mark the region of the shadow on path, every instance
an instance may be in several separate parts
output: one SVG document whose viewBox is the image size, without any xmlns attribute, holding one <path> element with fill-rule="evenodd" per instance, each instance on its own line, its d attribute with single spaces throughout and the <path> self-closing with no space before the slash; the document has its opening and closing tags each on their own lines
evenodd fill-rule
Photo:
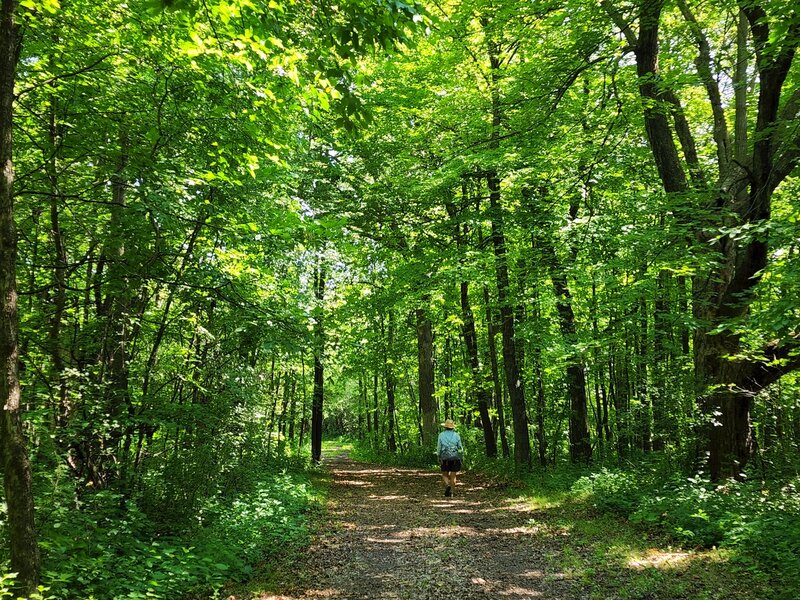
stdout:
<svg viewBox="0 0 800 600">
<path fill-rule="evenodd" d="M 330 521 L 309 548 L 305 557 L 296 564 L 296 588 L 278 596 L 260 596 L 275 599 L 388 599 L 553 598 L 566 599 L 579 597 L 563 574 L 549 569 L 548 565 L 557 565 L 562 544 L 551 528 L 546 532 L 537 525 L 536 516 L 524 503 L 506 497 L 486 479 L 471 473 L 463 474 L 453 498 L 443 498 L 443 485 L 437 472 L 405 468 L 382 467 L 352 461 L 339 449 L 322 461 L 332 475 Z"/>
</svg>

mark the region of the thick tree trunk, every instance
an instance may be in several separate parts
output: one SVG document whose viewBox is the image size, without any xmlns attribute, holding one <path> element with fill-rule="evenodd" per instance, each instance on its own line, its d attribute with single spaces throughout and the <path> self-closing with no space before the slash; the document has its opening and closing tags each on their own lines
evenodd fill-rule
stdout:
<svg viewBox="0 0 800 600">
<path fill-rule="evenodd" d="M 21 41 L 15 15 L 18 5 L 15 0 L 2 0 L 0 7 L 0 363 L 2 367 L 0 378 L 0 400 L 3 406 L 0 415 L 0 458 L 2 464 L 7 517 L 10 563 L 10 570 L 17 573 L 16 591 L 25 597 L 37 591 L 40 565 L 34 518 L 34 507 L 31 483 L 31 471 L 21 419 L 21 393 L 18 372 L 19 348 L 19 330 L 16 279 L 17 245 L 14 219 L 12 143 L 14 88 Z"/>
<path fill-rule="evenodd" d="M 418 359 L 418 382 L 419 408 L 422 421 L 421 425 L 422 441 L 423 447 L 430 447 L 434 445 L 438 434 L 438 429 L 436 421 L 437 406 L 434 394 L 434 373 L 432 324 L 425 309 L 416 309 L 416 320 Z"/>
<path fill-rule="evenodd" d="M 324 356 L 325 344 L 324 321 L 324 296 L 326 280 L 325 266 L 320 264 L 315 275 L 315 295 L 316 303 L 314 333 L 315 344 L 314 351 L 314 389 L 312 399 L 311 437 L 311 459 L 316 463 L 321 462 L 323 417 L 324 383 Z"/>
<path fill-rule="evenodd" d="M 788 346 L 764 348 L 764 359 L 735 361 L 730 358 L 741 354 L 740 338 L 725 328 L 727 321 L 747 315 L 753 291 L 768 260 L 767 228 L 757 237 L 741 240 L 726 235 L 711 241 L 701 226 L 694 232 L 701 246 L 711 248 L 719 266 L 693 280 L 693 314 L 699 325 L 694 334 L 695 375 L 700 406 L 709 422 L 709 461 L 712 478 L 738 477 L 749 460 L 752 449 L 750 410 L 753 394 L 786 371 L 798 368 L 800 361 L 793 360 L 779 369 L 767 364 L 773 355 L 788 356 Z M 736 135 L 733 150 L 728 142 L 724 115 L 715 105 L 716 83 L 705 69 L 710 63 L 707 42 L 685 4 L 680 5 L 699 47 L 699 73 L 709 91 L 712 108 L 715 112 L 714 135 L 720 158 L 720 179 L 711 194 L 709 206 L 716 210 L 719 226 L 749 224 L 762 225 L 769 220 L 772 191 L 792 172 L 800 157 L 795 148 L 780 139 L 782 128 L 777 125 L 782 87 L 791 68 L 800 39 L 794 26 L 776 37 L 765 9 L 757 1 L 740 4 L 750 26 L 758 76 L 758 105 L 751 158 L 745 158 L 748 120 L 745 94 L 742 87 L 748 69 L 744 62 L 748 55 L 744 20 L 740 18 L 737 38 L 738 48 L 735 85 Z M 640 94 L 643 100 L 646 133 L 658 172 L 666 193 L 683 195 L 689 188 L 667 117 L 670 112 L 680 113 L 678 97 L 660 81 L 658 71 L 658 38 L 663 0 L 649 0 L 640 2 L 638 37 L 613 4 L 605 0 L 601 3 L 635 49 Z M 682 126 L 677 130 L 684 148 L 688 129 Z M 795 119 L 795 110 L 786 118 Z"/>
</svg>

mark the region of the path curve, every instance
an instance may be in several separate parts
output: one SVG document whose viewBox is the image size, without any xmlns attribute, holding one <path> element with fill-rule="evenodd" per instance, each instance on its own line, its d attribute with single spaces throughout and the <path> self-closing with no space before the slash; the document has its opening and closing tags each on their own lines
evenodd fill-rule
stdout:
<svg viewBox="0 0 800 600">
<path fill-rule="evenodd" d="M 564 599 L 581 598 L 572 582 L 550 565 L 558 565 L 562 545 L 552 527 L 543 526 L 536 521 L 542 516 L 533 511 L 520 499 L 512 499 L 502 486 L 479 474 L 463 473 L 453 498 L 443 498 L 443 485 L 436 471 L 405 468 L 385 467 L 353 461 L 341 451 L 323 461 L 332 476 L 329 521 L 315 539 L 304 558 L 296 564 L 296 588 L 277 596 L 261 596 L 275 600 L 348 599 L 425 599 L 522 598 Z"/>
</svg>

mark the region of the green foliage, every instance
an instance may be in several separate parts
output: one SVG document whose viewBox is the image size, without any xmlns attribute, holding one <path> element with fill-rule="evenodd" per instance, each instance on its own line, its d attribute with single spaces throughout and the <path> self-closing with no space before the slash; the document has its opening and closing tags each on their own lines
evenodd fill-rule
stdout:
<svg viewBox="0 0 800 600">
<path fill-rule="evenodd" d="M 431 468 L 437 464 L 437 460 L 435 452 L 435 448 L 426 448 L 418 445 L 414 445 L 406 449 L 402 452 L 396 453 L 391 452 L 385 449 L 375 448 L 370 445 L 358 440 L 353 440 L 352 445 L 353 449 L 351 455 L 354 459 L 386 465 L 425 468 Z"/>
<path fill-rule="evenodd" d="M 318 502 L 318 492 L 303 474 L 285 471 L 254 473 L 251 489 L 227 496 L 215 496 L 204 501 L 200 510 L 193 516 L 194 526 L 177 534 L 160 534 L 155 523 L 139 510 L 135 504 L 110 491 L 84 492 L 79 499 L 62 488 L 59 498 L 52 497 L 51 509 L 42 513 L 43 580 L 47 587 L 48 598 L 59 599 L 93 598 L 100 599 L 177 598 L 193 592 L 204 595 L 221 587 L 227 580 L 245 578 L 255 564 L 280 548 L 304 542 L 307 536 L 306 515 Z"/>
<path fill-rule="evenodd" d="M 575 482 L 572 487 L 572 493 L 589 501 L 596 509 L 611 511 L 625 516 L 629 515 L 636 509 L 645 491 L 640 473 L 603 468 L 600 472 L 582 477 Z"/>
<path fill-rule="evenodd" d="M 654 478 L 654 470 L 650 468 L 624 470 L 603 468 L 598 472 L 580 478 L 571 487 L 572 496 L 600 510 L 629 518 L 632 523 L 668 534 L 684 546 L 704 548 L 721 547 L 733 551 L 734 560 L 745 568 L 781 574 L 787 585 L 798 585 L 800 578 L 800 499 L 797 492 L 800 481 L 795 479 L 778 488 L 766 487 L 758 482 L 727 481 L 722 486 L 699 477 L 681 478 L 673 476 L 664 481 Z"/>
</svg>

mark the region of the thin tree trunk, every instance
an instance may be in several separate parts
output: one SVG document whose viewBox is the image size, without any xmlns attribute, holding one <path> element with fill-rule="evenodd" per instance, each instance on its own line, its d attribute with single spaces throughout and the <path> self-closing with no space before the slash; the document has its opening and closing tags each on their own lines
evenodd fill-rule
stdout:
<svg viewBox="0 0 800 600">
<path fill-rule="evenodd" d="M 386 388 L 387 400 L 387 435 L 388 433 L 387 445 L 389 452 L 397 452 L 397 439 L 395 436 L 395 400 L 396 382 L 393 357 L 394 353 L 394 322 L 393 313 L 390 311 L 388 315 L 388 320 L 386 342 L 386 350 L 384 358 L 384 367 L 385 371 L 384 376 Z"/>
<path fill-rule="evenodd" d="M 488 382 L 479 358 L 477 334 L 475 324 L 474 315 L 469 298 L 469 281 L 463 280 L 460 285 L 460 296 L 462 319 L 462 334 L 466 351 L 466 361 L 472 377 L 472 388 L 474 392 L 479 413 L 484 436 L 485 451 L 487 456 L 493 458 L 497 456 L 497 446 L 495 433 L 493 429 L 489 409 L 491 402 L 491 393 Z M 464 224 L 462 233 L 460 225 L 456 223 L 454 229 L 454 235 L 458 247 L 463 250 L 466 239 L 469 233 L 468 226 Z M 462 185 L 462 204 L 467 205 L 467 185 L 465 181 Z M 450 218 L 455 219 L 458 215 L 454 205 L 450 204 L 447 207 Z"/>
<path fill-rule="evenodd" d="M 503 389 L 499 372 L 499 367 L 497 359 L 497 350 L 495 340 L 495 334 L 496 330 L 493 319 L 493 313 L 490 302 L 488 286 L 484 285 L 483 289 L 484 301 L 486 309 L 486 313 L 488 349 L 488 354 L 491 370 L 495 403 L 494 403 L 497 415 L 497 425 L 496 430 L 500 431 L 501 448 L 503 457 L 508 458 L 510 455 L 510 449 L 507 437 L 505 419 L 503 396 Z"/>
<path fill-rule="evenodd" d="M 437 437 L 438 429 L 436 421 L 437 408 L 434 393 L 434 372 L 432 323 L 424 308 L 418 308 L 415 313 L 416 317 L 418 356 L 418 381 L 419 409 L 421 416 L 422 447 L 430 447 L 434 445 Z M 429 297 L 423 296 L 423 302 L 429 301 Z"/>
<path fill-rule="evenodd" d="M 312 460 L 316 463 L 321 462 L 323 415 L 324 385 L 324 356 L 325 344 L 324 321 L 324 296 L 326 281 L 326 274 L 325 265 L 321 263 L 317 269 L 315 276 L 315 297 L 316 301 L 314 333 L 315 344 L 314 351 L 314 389 L 312 403 L 311 439 L 312 445 L 311 454 Z"/>
<path fill-rule="evenodd" d="M 300 429 L 298 443 L 298 449 L 303 448 L 304 438 L 307 428 L 306 429 L 307 401 L 307 387 L 305 371 L 305 357 L 303 353 L 301 353 L 301 375 L 302 397 L 302 402 L 300 414 Z"/>
<path fill-rule="evenodd" d="M 376 367 L 373 373 L 373 415 L 372 413 L 373 421 L 373 431 L 374 435 L 373 440 L 373 445 L 377 445 L 380 438 L 379 417 L 379 377 L 378 368 Z"/>
</svg>

